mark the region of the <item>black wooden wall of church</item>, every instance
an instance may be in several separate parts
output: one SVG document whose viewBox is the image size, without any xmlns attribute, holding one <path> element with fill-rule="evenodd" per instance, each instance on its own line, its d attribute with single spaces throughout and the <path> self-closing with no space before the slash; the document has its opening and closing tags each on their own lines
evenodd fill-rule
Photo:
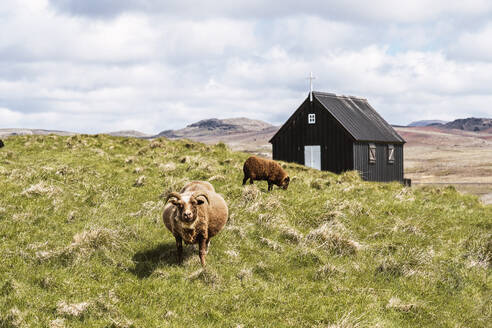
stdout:
<svg viewBox="0 0 492 328">
<path fill-rule="evenodd" d="M 354 169 L 353 162 L 353 139 L 345 130 L 321 104 L 314 98 L 312 103 L 307 99 L 294 114 L 290 117 L 282 131 L 280 131 L 272 141 L 272 145 L 273 159 L 304 164 L 304 145 L 321 145 L 321 169 L 339 173 L 345 171 Z M 316 113 L 316 120 L 315 124 L 308 124 L 308 114 Z"/>
<path fill-rule="evenodd" d="M 353 144 L 354 158 L 354 169 L 359 171 L 364 180 L 385 182 L 394 181 L 398 181 L 403 182 L 404 169 L 403 168 L 403 144 L 394 144 L 394 160 L 392 164 L 388 160 L 388 145 L 384 143 L 375 143 L 376 149 L 376 159 L 375 163 L 369 163 L 369 143 L 363 142 L 357 142 Z"/>
</svg>

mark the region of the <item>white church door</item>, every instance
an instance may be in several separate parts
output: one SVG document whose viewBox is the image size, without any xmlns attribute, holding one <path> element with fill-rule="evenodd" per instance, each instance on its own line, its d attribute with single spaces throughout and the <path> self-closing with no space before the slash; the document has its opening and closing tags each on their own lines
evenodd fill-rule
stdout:
<svg viewBox="0 0 492 328">
<path fill-rule="evenodd" d="M 314 145 L 312 146 L 304 146 L 305 160 L 305 166 L 306 166 L 320 170 L 321 170 L 321 150 L 320 145 Z"/>
</svg>

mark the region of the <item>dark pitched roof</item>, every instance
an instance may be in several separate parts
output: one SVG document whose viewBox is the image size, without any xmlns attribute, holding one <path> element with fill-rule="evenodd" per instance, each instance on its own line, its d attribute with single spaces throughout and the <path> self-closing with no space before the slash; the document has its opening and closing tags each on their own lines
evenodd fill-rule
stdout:
<svg viewBox="0 0 492 328">
<path fill-rule="evenodd" d="M 343 127 L 356 141 L 369 141 L 378 142 L 401 143 L 405 143 L 405 141 L 371 106 L 366 99 L 349 96 L 339 96 L 331 93 L 313 92 L 313 101 L 318 101 Z M 285 124 L 279 130 L 284 128 Z"/>
</svg>

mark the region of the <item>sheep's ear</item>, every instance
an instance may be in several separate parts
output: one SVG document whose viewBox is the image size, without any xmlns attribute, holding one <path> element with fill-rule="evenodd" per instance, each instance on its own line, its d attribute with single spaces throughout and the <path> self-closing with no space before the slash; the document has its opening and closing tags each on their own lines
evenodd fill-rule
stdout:
<svg viewBox="0 0 492 328">
<path fill-rule="evenodd" d="M 197 204 L 200 205 L 204 204 L 205 201 L 203 197 L 199 197 L 198 199 L 197 197 Z"/>
<path fill-rule="evenodd" d="M 290 178 L 288 175 L 285 180 L 286 182 L 290 182 Z"/>
</svg>

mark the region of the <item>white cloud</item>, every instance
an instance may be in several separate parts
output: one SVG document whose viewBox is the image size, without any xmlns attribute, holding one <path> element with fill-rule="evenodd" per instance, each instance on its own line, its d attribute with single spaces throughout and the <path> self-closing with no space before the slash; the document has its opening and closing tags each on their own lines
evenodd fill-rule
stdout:
<svg viewBox="0 0 492 328">
<path fill-rule="evenodd" d="M 23 115 L 20 113 L 15 112 L 8 109 L 9 108 L 4 108 L 0 107 L 0 116 L 2 120 L 2 123 L 6 126 L 14 125 L 20 123 Z"/>
<path fill-rule="evenodd" d="M 354 19 L 373 22 L 420 23 L 457 15 L 466 18 L 481 16 L 486 16 L 492 9 L 492 4 L 487 0 L 470 0 L 466 1 L 454 0 L 436 0 L 432 1 L 422 0 L 405 1 L 379 0 L 368 1 L 354 0 L 339 1 L 335 0 L 275 0 L 266 2 L 261 0 L 239 0 L 235 1 L 217 0 L 213 1 L 173 0 L 162 1 L 158 0 L 50 0 L 51 4 L 59 11 L 76 15 L 112 18 L 123 13 L 136 11 L 153 14 L 157 13 L 175 17 L 191 17 L 198 20 L 210 18 L 225 17 L 255 19 L 270 19 L 274 17 L 282 17 L 304 15 L 318 15 L 329 19 L 346 20 Z"/>
<path fill-rule="evenodd" d="M 203 118 L 248 116 L 280 124 L 294 111 L 307 94 L 308 84 L 306 77 L 311 70 L 317 75 L 314 89 L 366 97 L 389 122 L 403 124 L 414 120 L 436 118 L 449 119 L 470 116 L 492 116 L 490 89 L 492 82 L 492 49 L 487 41 L 492 38 L 491 5 L 490 1 L 416 1 L 405 3 L 382 0 L 373 2 L 351 1 L 346 2 L 286 1 L 279 5 L 257 1 L 200 3 L 190 6 L 188 2 L 114 1 L 23 0 L 9 2 L 0 8 L 2 36 L 0 42 L 0 127 L 20 126 L 88 132 L 134 129 L 149 133 L 182 126 Z"/>
<path fill-rule="evenodd" d="M 470 60 L 474 60 L 492 62 L 492 21 L 491 21 L 476 31 L 468 31 L 460 35 L 456 43 L 451 46 L 451 53 L 459 57 Z"/>
</svg>

